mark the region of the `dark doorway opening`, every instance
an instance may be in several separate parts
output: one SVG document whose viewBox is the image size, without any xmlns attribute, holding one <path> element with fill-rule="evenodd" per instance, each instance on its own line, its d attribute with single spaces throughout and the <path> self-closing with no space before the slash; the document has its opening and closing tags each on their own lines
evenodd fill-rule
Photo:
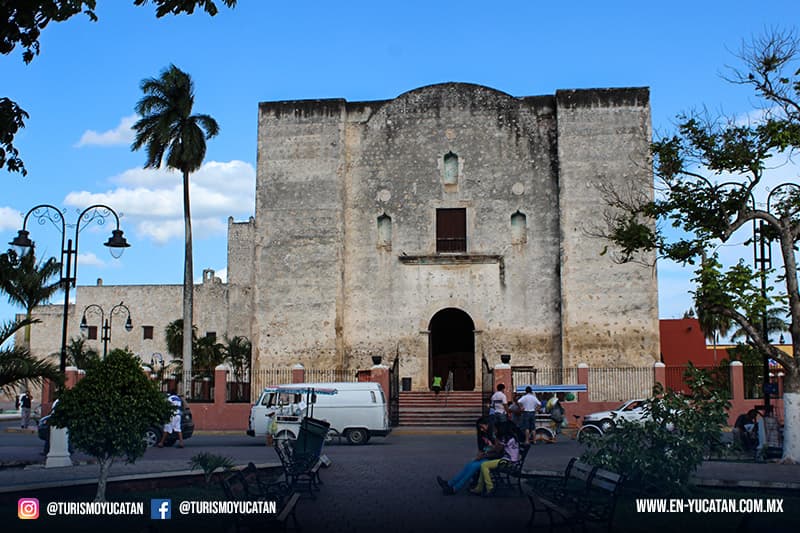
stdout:
<svg viewBox="0 0 800 533">
<path fill-rule="evenodd" d="M 430 335 L 429 387 L 432 382 L 434 376 L 440 376 L 444 385 L 448 378 L 449 373 L 453 372 L 453 379 L 452 386 L 453 390 L 474 390 L 475 383 L 474 330 L 474 323 L 468 314 L 456 308 L 446 308 L 436 313 L 431 320 L 429 327 Z"/>
</svg>

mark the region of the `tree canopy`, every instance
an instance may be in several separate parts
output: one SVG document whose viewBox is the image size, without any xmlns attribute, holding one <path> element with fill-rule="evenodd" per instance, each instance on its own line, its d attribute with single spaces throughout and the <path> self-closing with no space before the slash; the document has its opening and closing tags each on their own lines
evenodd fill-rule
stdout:
<svg viewBox="0 0 800 533">
<path fill-rule="evenodd" d="M 104 359 L 91 366 L 84 377 L 73 388 L 62 391 L 58 406 L 53 412 L 51 423 L 56 427 L 68 427 L 70 440 L 74 447 L 83 451 L 96 458 L 100 467 L 100 475 L 96 500 L 101 501 L 105 499 L 105 484 L 110 466 L 116 457 L 124 456 L 130 463 L 143 456 L 147 447 L 143 437 L 149 427 L 163 425 L 172 413 L 172 407 L 153 382 L 144 373 L 137 358 L 125 350 L 115 349 Z"/>
<path fill-rule="evenodd" d="M 82 12 L 93 22 L 98 20 L 95 10 L 98 0 L 9 0 L 0 2 L 0 54 L 9 55 L 18 46 L 22 48 L 22 58 L 25 63 L 30 63 L 41 51 L 40 39 L 41 33 L 51 22 L 63 22 Z M 25 120 L 30 117 L 17 103 L 6 97 L 0 97 L 0 170 L 4 167 L 13 172 L 20 172 L 24 177 L 27 173 L 17 147 L 13 144 L 14 138 L 19 129 L 25 127 Z M 156 7 L 156 17 L 160 18 L 169 15 L 192 14 L 198 7 L 212 17 L 218 13 L 217 2 L 233 9 L 238 0 L 132 0 L 135 7 L 153 3 Z"/>
<path fill-rule="evenodd" d="M 798 290 L 796 253 L 800 226 L 800 186 L 795 179 L 788 183 L 770 187 L 763 196 L 773 158 L 779 154 L 791 156 L 800 146 L 800 71 L 794 68 L 799 58 L 797 33 L 775 31 L 746 43 L 739 54 L 744 68 L 732 70 L 728 81 L 751 88 L 763 104 L 749 121 L 738 118 L 714 118 L 705 113 L 692 112 L 680 116 L 676 134 L 656 139 L 651 146 L 657 183 L 656 199 L 626 197 L 618 191 L 607 190 L 609 230 L 607 236 L 618 248 L 618 259 L 623 262 L 637 260 L 641 251 L 656 251 L 660 257 L 696 266 L 694 299 L 699 315 L 711 315 L 732 320 L 745 332 L 755 347 L 784 366 L 785 445 L 784 460 L 795 461 L 800 458 L 800 358 L 788 356 L 771 343 L 752 319 L 763 316 L 771 307 L 778 307 L 791 318 L 789 327 L 795 354 L 800 353 L 800 294 Z M 771 269 L 763 272 L 743 259 L 732 265 L 722 265 L 717 248 L 740 232 L 748 237 L 743 243 L 749 247 L 755 238 L 762 247 L 778 245 L 783 270 L 773 279 Z M 741 256 L 750 257 L 751 250 L 744 248 Z"/>
<path fill-rule="evenodd" d="M 12 321 L 0 326 L 0 391 L 11 394 L 15 385 L 26 382 L 41 383 L 43 379 L 49 379 L 59 383 L 63 382 L 63 377 L 59 370 L 58 366 L 48 361 L 39 359 L 31 355 L 27 347 L 5 344 L 19 329 L 40 321 L 28 319 L 16 322 Z"/>
</svg>

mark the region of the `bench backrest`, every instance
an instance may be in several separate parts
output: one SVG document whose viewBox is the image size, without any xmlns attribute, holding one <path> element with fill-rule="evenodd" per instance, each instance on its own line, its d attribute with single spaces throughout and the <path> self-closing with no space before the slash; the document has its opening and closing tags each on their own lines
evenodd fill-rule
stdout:
<svg viewBox="0 0 800 533">
<path fill-rule="evenodd" d="M 594 473 L 591 479 L 591 485 L 593 489 L 597 489 L 607 491 L 614 494 L 618 491 L 623 479 L 622 475 L 613 472 L 598 468 Z"/>
<path fill-rule="evenodd" d="M 573 458 L 568 465 L 565 475 L 565 479 L 571 479 L 587 483 L 591 477 L 596 467 L 589 464 L 578 461 L 576 458 Z"/>
</svg>

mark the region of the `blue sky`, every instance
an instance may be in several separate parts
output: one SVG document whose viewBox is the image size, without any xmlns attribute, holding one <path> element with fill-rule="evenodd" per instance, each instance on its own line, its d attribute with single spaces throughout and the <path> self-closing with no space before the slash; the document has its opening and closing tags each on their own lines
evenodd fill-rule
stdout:
<svg viewBox="0 0 800 533">
<path fill-rule="evenodd" d="M 222 127 L 220 135 L 209 142 L 206 164 L 192 179 L 195 279 L 205 268 L 226 269 L 226 217 L 244 220 L 254 213 L 257 107 L 260 101 L 342 97 L 350 101 L 388 99 L 425 84 L 452 81 L 480 83 L 516 96 L 548 94 L 563 88 L 650 86 L 653 131 L 668 134 L 677 113 L 704 106 L 731 115 L 747 115 L 755 103 L 750 90 L 724 82 L 725 65 L 738 65 L 734 54 L 744 40 L 771 28 L 796 24 L 796 3 L 787 1 L 557 2 L 517 1 L 495 2 L 407 1 L 402 3 L 309 1 L 302 3 L 241 0 L 233 11 L 223 7 L 214 19 L 203 14 L 155 19 L 153 6 L 138 8 L 125 0 L 100 0 L 96 24 L 81 16 L 47 27 L 42 34 L 40 56 L 25 66 L 19 50 L 0 58 L 0 95 L 12 97 L 32 116 L 16 140 L 30 174 L 26 178 L 0 171 L 5 193 L 0 198 L 0 240 L 9 242 L 21 226 L 21 215 L 39 202 L 67 208 L 67 221 L 74 221 L 80 208 L 96 202 L 108 203 L 123 215 L 121 224 L 132 247 L 117 261 L 102 246 L 108 230 L 91 227 L 81 233 L 78 284 L 87 285 L 102 277 L 105 284 L 181 283 L 183 263 L 183 235 L 180 176 L 141 170 L 145 154 L 129 151 L 134 104 L 140 97 L 139 83 L 173 63 L 193 76 L 196 87 L 195 112 L 212 114 Z M 659 266 L 660 316 L 679 317 L 691 304 L 687 272 L 667 264 Z M 59 240 L 55 229 L 33 225 L 30 229 L 39 254 L 58 255 Z M 0 320 L 10 319 L 16 310 L 1 302 Z"/>
</svg>

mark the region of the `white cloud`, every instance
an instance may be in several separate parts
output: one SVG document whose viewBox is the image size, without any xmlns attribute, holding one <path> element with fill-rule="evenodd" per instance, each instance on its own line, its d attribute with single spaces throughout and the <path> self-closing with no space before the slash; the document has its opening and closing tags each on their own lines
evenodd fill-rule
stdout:
<svg viewBox="0 0 800 533">
<path fill-rule="evenodd" d="M 102 267 L 106 266 L 106 262 L 99 258 L 96 254 L 92 253 L 88 253 L 84 254 L 78 254 L 78 264 L 81 266 L 93 266 L 102 268 Z"/>
<path fill-rule="evenodd" d="M 65 204 L 78 207 L 98 203 L 110 205 L 120 214 L 124 231 L 129 232 L 132 225 L 137 237 L 150 239 L 159 244 L 164 244 L 174 238 L 182 240 L 184 229 L 183 214 L 182 181 L 180 174 L 174 171 L 130 169 L 110 179 L 114 183 L 122 186 L 104 193 L 84 191 L 72 192 L 65 198 Z M 190 190 L 193 236 L 200 238 L 226 233 L 228 217 L 244 218 L 252 215 L 255 203 L 255 169 L 248 163 L 235 160 L 227 162 L 209 161 L 190 177 Z"/>
<path fill-rule="evenodd" d="M 7 207 L 0 207 L 0 231 L 11 230 L 19 230 L 22 226 L 22 215 L 15 209 Z"/>
<path fill-rule="evenodd" d="M 91 146 L 106 146 L 127 145 L 133 142 L 134 138 L 134 132 L 132 129 L 133 124 L 137 121 L 138 116 L 134 114 L 121 119 L 119 124 L 113 129 L 102 132 L 98 132 L 94 130 L 88 130 L 83 133 L 80 139 L 75 145 L 76 147 Z"/>
</svg>

